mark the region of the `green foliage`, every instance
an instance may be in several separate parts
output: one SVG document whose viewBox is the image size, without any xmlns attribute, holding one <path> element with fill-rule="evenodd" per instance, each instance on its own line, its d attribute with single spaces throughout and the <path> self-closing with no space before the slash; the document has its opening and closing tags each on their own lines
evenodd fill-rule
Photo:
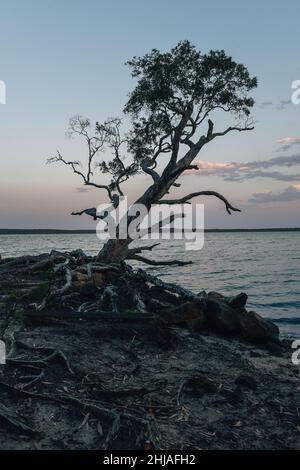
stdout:
<svg viewBox="0 0 300 470">
<path fill-rule="evenodd" d="M 206 110 L 218 106 L 228 106 L 234 112 L 249 114 L 254 103 L 253 99 L 247 97 L 247 93 L 257 86 L 257 78 L 251 78 L 247 69 L 244 65 L 237 63 L 223 51 L 211 51 L 207 54 L 202 54 L 187 41 L 182 41 L 168 53 L 162 53 L 155 49 L 143 57 L 135 57 L 126 63 L 132 68 L 132 76 L 138 78 L 138 84 L 131 94 L 125 108 L 126 112 L 137 114 L 143 110 L 152 112 L 161 110 L 164 105 L 170 110 L 180 114 L 184 113 L 188 104 L 192 102 L 196 105 L 203 105 Z"/>
<path fill-rule="evenodd" d="M 155 49 L 141 57 L 135 57 L 127 63 L 131 69 L 132 76 L 138 81 L 130 95 L 123 112 L 131 118 L 131 129 L 123 136 L 121 130 L 122 121 L 118 118 L 110 118 L 92 127 L 90 120 L 77 115 L 70 120 L 69 136 L 78 135 L 86 141 L 88 149 L 88 158 L 85 166 L 78 161 L 64 159 L 59 151 L 55 157 L 51 157 L 48 162 L 60 162 L 70 167 L 82 180 L 84 185 L 106 190 L 110 200 L 116 208 L 123 193 L 122 184 L 141 171 L 151 175 L 155 184 L 170 177 L 174 169 L 183 145 L 198 150 L 200 138 L 202 146 L 217 136 L 221 136 L 232 130 L 250 130 L 249 117 L 254 101 L 248 94 L 257 86 L 257 79 L 250 76 L 245 65 L 237 63 L 222 50 L 202 53 L 187 41 L 183 41 L 168 52 L 161 52 Z M 213 120 L 216 111 L 231 115 L 234 120 L 245 120 L 244 126 L 231 126 L 221 132 L 213 134 L 214 124 Z M 163 174 L 159 175 L 156 170 L 160 157 L 169 153 L 171 157 L 164 160 L 166 164 Z M 193 161 L 188 159 L 179 165 L 177 178 Z M 107 177 L 103 185 L 103 175 Z M 102 179 L 97 183 L 97 176 Z"/>
<path fill-rule="evenodd" d="M 152 154 L 159 143 L 159 139 L 165 135 L 172 136 L 172 132 L 182 117 L 192 108 L 195 123 L 199 124 L 215 110 L 221 110 L 232 113 L 240 118 L 247 118 L 254 103 L 253 99 L 248 96 L 248 92 L 257 86 L 257 79 L 250 77 L 248 70 L 244 65 L 237 63 L 223 51 L 211 51 L 207 54 L 200 53 L 187 41 L 183 41 L 169 52 L 163 53 L 155 49 L 142 57 L 135 57 L 127 63 L 131 69 L 133 77 L 137 78 L 137 85 L 131 93 L 124 112 L 131 114 L 133 121 L 133 128 L 130 141 L 130 148 L 139 159 Z M 170 152 L 173 146 L 166 144 L 164 150 Z"/>
</svg>

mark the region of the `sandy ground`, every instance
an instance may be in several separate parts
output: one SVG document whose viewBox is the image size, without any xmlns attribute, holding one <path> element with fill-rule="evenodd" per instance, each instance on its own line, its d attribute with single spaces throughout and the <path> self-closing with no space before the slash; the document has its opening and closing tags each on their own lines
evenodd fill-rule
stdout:
<svg viewBox="0 0 300 470">
<path fill-rule="evenodd" d="M 231 339 L 167 326 L 155 319 L 141 320 L 135 317 L 121 321 L 100 319 L 84 320 L 73 319 L 53 320 L 44 313 L 40 321 L 17 318 L 0 322 L 2 336 L 5 340 L 11 355 L 6 365 L 0 366 L 0 449 L 142 449 L 146 446 L 157 449 L 300 449 L 300 396 L 299 367 L 291 363 L 292 351 L 286 341 L 282 347 L 271 345 L 261 348 Z"/>
</svg>

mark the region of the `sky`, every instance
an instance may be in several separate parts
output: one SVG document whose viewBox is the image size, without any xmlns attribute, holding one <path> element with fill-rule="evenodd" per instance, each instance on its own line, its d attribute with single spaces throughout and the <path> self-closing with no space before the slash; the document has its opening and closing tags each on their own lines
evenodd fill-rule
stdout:
<svg viewBox="0 0 300 470">
<path fill-rule="evenodd" d="M 205 205 L 205 223 L 207 228 L 300 227 L 300 104 L 292 104 L 292 81 L 300 80 L 299 39 L 300 4 L 298 0 L 263 2 L 256 0 L 249 2 L 229 1 L 175 0 L 115 0 L 110 2 L 99 0 L 0 0 L 0 80 L 6 83 L 6 104 L 0 104 L 0 228 L 93 228 L 93 222 L 86 216 L 70 216 L 71 212 L 93 207 L 105 201 L 105 193 L 96 190 L 82 191 L 81 181 L 67 168 L 57 165 L 46 165 L 47 158 L 54 155 L 58 149 L 68 159 L 85 159 L 85 147 L 77 140 L 66 138 L 69 117 L 79 114 L 101 122 L 109 116 L 121 116 L 128 94 L 134 87 L 135 83 L 125 62 L 132 57 L 142 55 L 154 48 L 166 51 L 173 47 L 181 40 L 188 39 L 203 53 L 213 49 L 223 49 L 238 62 L 245 64 L 251 75 L 258 77 L 258 86 L 253 95 L 256 101 L 253 111 L 255 130 L 245 133 L 233 133 L 206 146 L 197 158 L 199 171 L 182 177 L 182 187 L 174 195 L 205 189 L 214 189 L 222 193 L 243 211 L 229 216 L 220 202 L 209 199 L 201 200 Z M 129 199 L 133 201 L 152 181 L 147 175 L 127 185 Z"/>
</svg>

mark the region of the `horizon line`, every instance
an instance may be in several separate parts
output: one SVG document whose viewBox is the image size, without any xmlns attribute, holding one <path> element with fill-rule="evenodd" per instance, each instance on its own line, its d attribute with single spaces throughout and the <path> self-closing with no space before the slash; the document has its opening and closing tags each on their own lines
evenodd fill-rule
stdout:
<svg viewBox="0 0 300 470">
<path fill-rule="evenodd" d="M 46 229 L 42 228 L 32 229 L 33 228 L 25 229 L 24 228 L 20 229 L 0 228 L 0 235 L 7 234 L 5 235 L 22 234 L 81 234 L 92 234 L 96 233 L 96 230 L 90 229 Z M 204 232 L 256 232 L 271 231 L 275 232 L 282 231 L 300 231 L 300 227 L 272 227 L 270 228 L 265 227 L 261 228 L 210 228 L 204 229 Z M 193 229 L 188 230 L 192 231 Z"/>
</svg>

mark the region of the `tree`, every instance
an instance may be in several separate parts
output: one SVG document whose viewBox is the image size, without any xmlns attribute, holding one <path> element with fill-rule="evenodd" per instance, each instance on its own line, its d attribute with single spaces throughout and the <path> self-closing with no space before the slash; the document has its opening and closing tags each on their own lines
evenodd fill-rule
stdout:
<svg viewBox="0 0 300 470">
<path fill-rule="evenodd" d="M 118 206 L 120 196 L 123 196 L 122 184 L 139 173 L 146 173 L 152 180 L 146 191 L 135 202 L 143 205 L 149 210 L 153 204 L 171 204 L 186 203 L 197 196 L 213 196 L 223 201 L 228 213 L 239 210 L 230 204 L 226 198 L 217 191 L 197 191 L 179 199 L 163 199 L 173 187 L 181 185 L 176 181 L 188 170 L 198 168 L 192 163 L 203 147 L 215 139 L 236 131 L 242 132 L 254 129 L 249 112 L 255 101 L 247 94 L 258 85 L 256 78 L 252 78 L 244 65 L 237 63 L 222 50 L 203 54 L 187 41 L 182 41 L 169 52 L 163 53 L 155 49 L 142 57 L 135 57 L 127 63 L 131 69 L 132 76 L 138 81 L 130 95 L 123 112 L 130 117 L 131 129 L 123 136 L 121 132 L 121 120 L 116 118 L 110 119 L 101 124 L 97 122 L 91 135 L 91 121 L 78 116 L 70 120 L 69 135 L 78 135 L 85 139 L 89 151 L 85 171 L 79 161 L 68 161 L 58 152 L 57 156 L 50 158 L 48 162 L 59 162 L 71 167 L 74 173 L 82 178 L 84 185 L 105 190 L 114 208 Z M 139 250 L 129 248 L 132 240 L 129 235 L 126 239 L 109 239 L 99 253 L 98 258 L 106 262 L 119 261 L 131 258 L 146 262 L 151 262 L 138 253 Z M 235 123 L 221 130 L 215 131 L 214 119 L 229 115 Z M 90 208 L 72 214 L 80 215 L 84 213 L 98 219 L 96 208 Z M 102 178 L 109 177 L 107 184 L 99 184 L 94 181 L 96 171 Z M 99 159 L 100 151 L 109 151 L 109 160 Z"/>
</svg>

